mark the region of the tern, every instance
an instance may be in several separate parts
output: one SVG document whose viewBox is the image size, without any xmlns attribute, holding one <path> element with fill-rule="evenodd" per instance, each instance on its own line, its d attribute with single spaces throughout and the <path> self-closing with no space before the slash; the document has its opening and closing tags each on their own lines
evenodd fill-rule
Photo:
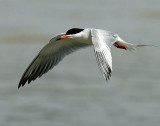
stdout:
<svg viewBox="0 0 160 126">
<path fill-rule="evenodd" d="M 71 28 L 73 29 L 69 29 L 66 33 L 62 33 L 56 36 L 49 41 L 49 43 L 44 46 L 30 64 L 23 74 L 20 80 L 18 87 L 19 88 L 24 86 L 27 81 L 29 83 L 28 84 L 32 81 L 46 73 L 55 66 L 67 55 L 81 48 L 86 47 L 93 45 L 94 50 L 96 59 L 99 67 L 105 79 L 108 80 L 110 79 L 112 71 L 112 65 L 111 46 L 113 45 L 118 48 L 126 50 L 135 50 L 137 47 L 146 46 L 148 45 L 137 45 L 125 42 L 125 41 L 118 36 L 119 35 L 112 32 L 100 29 L 90 28 L 84 28 L 86 29 L 78 28 Z"/>
</svg>

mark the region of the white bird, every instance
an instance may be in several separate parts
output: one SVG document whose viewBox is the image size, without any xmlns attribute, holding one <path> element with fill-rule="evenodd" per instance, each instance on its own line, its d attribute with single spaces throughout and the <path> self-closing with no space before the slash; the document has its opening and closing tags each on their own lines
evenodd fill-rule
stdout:
<svg viewBox="0 0 160 126">
<path fill-rule="evenodd" d="M 37 77 L 41 77 L 43 74 L 47 72 L 55 66 L 67 55 L 74 51 L 87 46 L 93 45 L 94 50 L 97 62 L 100 69 L 105 79 L 107 80 L 111 77 L 112 69 L 112 67 L 111 46 L 113 45 L 119 48 L 127 50 L 135 50 L 136 47 L 145 46 L 147 45 L 136 45 L 128 43 L 123 40 L 116 34 L 112 33 L 112 32 L 99 29 L 91 28 L 79 29 L 81 28 L 73 28 L 64 33 L 60 34 L 51 39 L 48 44 L 45 45 L 38 54 L 33 60 L 23 74 L 19 83 L 18 88 L 23 87 L 28 80 L 28 84 L 32 81 L 36 79 Z"/>
</svg>

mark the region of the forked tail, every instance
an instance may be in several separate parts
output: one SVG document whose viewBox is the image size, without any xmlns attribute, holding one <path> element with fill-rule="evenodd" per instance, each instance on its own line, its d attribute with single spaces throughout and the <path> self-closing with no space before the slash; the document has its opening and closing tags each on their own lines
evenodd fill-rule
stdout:
<svg viewBox="0 0 160 126">
<path fill-rule="evenodd" d="M 113 45 L 117 47 L 118 48 L 119 48 L 131 51 L 134 50 L 136 50 L 138 47 L 151 46 L 157 47 L 154 45 L 144 45 L 136 44 L 132 44 L 130 43 L 117 41 L 117 43 L 116 41 Z"/>
</svg>

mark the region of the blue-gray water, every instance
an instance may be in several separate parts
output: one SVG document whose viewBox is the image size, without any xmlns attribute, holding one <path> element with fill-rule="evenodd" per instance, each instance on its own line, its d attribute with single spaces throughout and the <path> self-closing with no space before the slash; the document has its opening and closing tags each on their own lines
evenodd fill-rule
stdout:
<svg viewBox="0 0 160 126">
<path fill-rule="evenodd" d="M 49 72 L 29 85 L 26 85 L 18 90 L 17 87 L 20 77 L 33 58 L 46 43 L 55 35 L 65 31 L 70 28 L 75 27 L 94 27 L 112 31 L 119 34 L 125 40 L 134 43 L 149 44 L 160 45 L 160 0 L 136 0 L 132 1 L 120 0 L 114 0 L 110 1 L 106 0 L 47 0 L 0 0 L 0 57 L 1 61 L 0 66 L 0 126 L 118 126 L 160 126 L 160 71 L 159 67 L 160 61 L 160 55 L 159 47 L 147 47 L 139 49 L 134 52 L 129 52 L 112 47 L 113 65 L 113 73 L 110 81 L 106 83 L 101 74 L 95 59 L 92 47 L 80 50 L 66 57 L 59 65 Z"/>
</svg>

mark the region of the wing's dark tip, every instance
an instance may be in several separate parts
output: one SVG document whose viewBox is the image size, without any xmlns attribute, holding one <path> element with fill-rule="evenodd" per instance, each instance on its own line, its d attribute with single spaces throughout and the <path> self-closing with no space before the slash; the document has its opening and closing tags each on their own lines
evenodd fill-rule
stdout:
<svg viewBox="0 0 160 126">
<path fill-rule="evenodd" d="M 103 61 L 103 59 L 104 55 L 95 51 L 96 57 L 100 70 L 101 70 L 106 81 L 110 80 L 111 74 L 112 74 L 112 70 L 110 66 L 109 67 L 108 63 Z"/>
<path fill-rule="evenodd" d="M 18 90 L 21 86 L 21 85 L 20 83 L 18 86 Z"/>
<path fill-rule="evenodd" d="M 27 77 L 29 78 L 24 78 L 22 77 L 19 83 L 18 88 L 19 90 L 19 88 L 24 86 L 26 83 L 30 84 L 30 82 L 35 80 L 37 77 L 35 78 L 31 78 Z"/>
<path fill-rule="evenodd" d="M 35 79 L 28 77 L 26 77 L 22 76 L 22 77 L 19 83 L 18 88 L 18 90 L 21 86 L 22 88 L 28 81 L 28 84 Z"/>
<path fill-rule="evenodd" d="M 19 81 L 18 89 L 21 87 L 23 87 L 27 81 L 27 79 L 25 78 L 21 78 L 20 83 Z"/>
</svg>

